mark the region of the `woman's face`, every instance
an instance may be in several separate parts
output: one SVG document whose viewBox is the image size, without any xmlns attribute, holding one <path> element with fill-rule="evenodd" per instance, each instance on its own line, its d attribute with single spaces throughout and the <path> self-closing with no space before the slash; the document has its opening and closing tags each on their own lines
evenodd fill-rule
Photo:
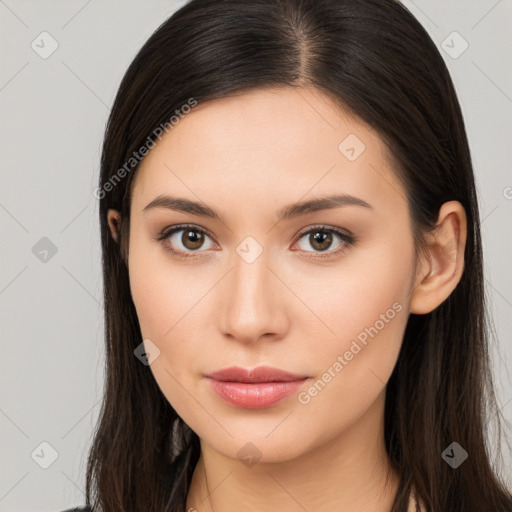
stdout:
<svg viewBox="0 0 512 512">
<path fill-rule="evenodd" d="M 129 272 L 132 295 L 155 380 L 170 404 L 203 441 L 227 457 L 241 458 L 248 453 L 263 461 L 285 461 L 346 434 L 367 435 L 365 429 L 353 430 L 367 421 L 379 428 L 386 385 L 398 357 L 415 282 L 415 252 L 405 190 L 392 170 L 384 145 L 375 132 L 350 115 L 342 114 L 325 95 L 312 88 L 256 90 L 240 96 L 201 104 L 180 120 L 149 153 L 140 165 L 134 184 L 130 215 Z M 251 369 L 266 365 L 306 378 L 295 384 L 221 384 L 205 375 L 233 366 Z M 193 202 L 216 216 L 178 209 Z M 170 200 L 148 208 L 154 200 L 172 196 L 175 209 Z M 321 199 L 327 203 L 301 208 L 297 205 Z M 171 227 L 185 224 L 185 228 L 169 234 Z"/>
</svg>

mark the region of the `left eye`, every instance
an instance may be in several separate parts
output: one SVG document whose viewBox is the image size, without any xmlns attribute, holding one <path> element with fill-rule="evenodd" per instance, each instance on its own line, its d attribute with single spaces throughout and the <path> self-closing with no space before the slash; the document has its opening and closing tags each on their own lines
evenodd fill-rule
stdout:
<svg viewBox="0 0 512 512">
<path fill-rule="evenodd" d="M 309 230 L 301 235 L 299 242 L 304 238 L 316 251 L 309 251 L 301 247 L 299 248 L 308 252 L 322 252 L 336 253 L 345 249 L 347 245 L 353 244 L 353 238 L 347 234 L 337 229 L 320 226 Z M 330 250 L 329 249 L 336 237 L 341 241 L 336 249 Z"/>
</svg>

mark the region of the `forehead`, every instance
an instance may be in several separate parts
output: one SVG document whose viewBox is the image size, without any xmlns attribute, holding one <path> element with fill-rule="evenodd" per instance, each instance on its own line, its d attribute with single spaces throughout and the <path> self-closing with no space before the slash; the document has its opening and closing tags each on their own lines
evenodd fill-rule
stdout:
<svg viewBox="0 0 512 512">
<path fill-rule="evenodd" d="M 403 191 L 394 171 L 387 149 L 377 133 L 356 117 L 352 116 L 319 90 L 312 88 L 288 88 L 260 89 L 200 104 L 192 108 L 150 151 L 139 166 L 134 184 L 133 201 L 141 208 L 157 195 L 167 192 L 179 193 L 183 196 L 206 201 L 215 197 L 215 204 L 222 206 L 224 200 L 233 202 L 237 199 L 241 202 L 262 199 L 270 206 L 297 200 L 306 194 L 321 195 L 332 192 L 334 187 L 339 192 L 375 196 L 393 192 L 403 196 Z"/>
</svg>

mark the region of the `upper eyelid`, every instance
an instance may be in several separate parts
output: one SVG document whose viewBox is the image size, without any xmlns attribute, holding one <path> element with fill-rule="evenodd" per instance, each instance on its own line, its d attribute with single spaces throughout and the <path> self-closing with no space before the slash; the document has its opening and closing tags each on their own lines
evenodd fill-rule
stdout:
<svg viewBox="0 0 512 512">
<path fill-rule="evenodd" d="M 198 231 L 203 233 L 207 235 L 212 239 L 216 238 L 212 236 L 209 231 L 201 227 L 194 224 L 183 224 L 181 225 L 174 225 L 169 227 L 162 230 L 160 235 L 157 236 L 160 238 L 166 238 L 175 233 L 176 232 L 187 229 Z"/>
</svg>

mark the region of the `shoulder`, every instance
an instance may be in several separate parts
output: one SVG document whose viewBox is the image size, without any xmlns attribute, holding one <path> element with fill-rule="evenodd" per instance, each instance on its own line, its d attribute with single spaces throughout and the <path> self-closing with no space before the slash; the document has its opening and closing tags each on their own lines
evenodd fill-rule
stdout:
<svg viewBox="0 0 512 512">
<path fill-rule="evenodd" d="M 78 507 L 67 509 L 61 512 L 91 512 L 91 510 L 89 507 L 85 506 L 83 507 Z"/>
</svg>

